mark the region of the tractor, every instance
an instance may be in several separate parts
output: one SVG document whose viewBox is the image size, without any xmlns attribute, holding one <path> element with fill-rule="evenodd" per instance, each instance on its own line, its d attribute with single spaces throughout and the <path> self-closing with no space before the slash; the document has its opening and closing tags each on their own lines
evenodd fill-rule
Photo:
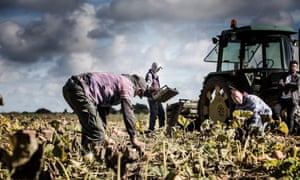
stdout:
<svg viewBox="0 0 300 180">
<path fill-rule="evenodd" d="M 212 39 L 215 46 L 204 59 L 205 62 L 211 62 L 216 63 L 216 71 L 208 73 L 204 80 L 197 107 L 198 118 L 195 122 L 195 127 L 198 128 L 203 121 L 209 119 L 215 121 L 228 122 L 231 118 L 234 106 L 233 102 L 230 97 L 230 88 L 237 88 L 250 94 L 254 94 L 260 96 L 271 108 L 276 104 L 280 95 L 278 88 L 278 82 L 283 75 L 288 72 L 289 61 L 294 60 L 299 60 L 299 51 L 298 40 L 291 39 L 298 33 L 290 27 L 272 26 L 250 26 L 237 27 L 237 21 L 232 19 L 230 29 L 222 31 L 220 35 Z"/>
</svg>

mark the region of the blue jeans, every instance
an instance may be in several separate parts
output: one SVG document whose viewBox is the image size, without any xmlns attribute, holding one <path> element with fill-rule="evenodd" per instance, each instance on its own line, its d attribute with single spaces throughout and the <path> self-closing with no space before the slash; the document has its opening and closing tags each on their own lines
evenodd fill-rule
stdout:
<svg viewBox="0 0 300 180">
<path fill-rule="evenodd" d="M 154 130 L 155 128 L 155 122 L 158 117 L 159 123 L 159 127 L 163 127 L 165 124 L 165 113 L 164 109 L 162 105 L 162 103 L 148 99 L 149 106 L 150 110 L 149 129 L 150 130 Z"/>
</svg>

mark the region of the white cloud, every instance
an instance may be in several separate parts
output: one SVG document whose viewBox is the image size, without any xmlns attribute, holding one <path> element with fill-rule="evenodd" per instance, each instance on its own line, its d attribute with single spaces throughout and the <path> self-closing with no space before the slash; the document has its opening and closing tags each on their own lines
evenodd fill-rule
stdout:
<svg viewBox="0 0 300 180">
<path fill-rule="evenodd" d="M 299 24 L 300 22 L 300 10 L 296 10 L 291 12 L 291 16 L 293 17 L 294 22 Z"/>
<path fill-rule="evenodd" d="M 5 96 L 8 104 L 0 110 L 7 111 L 17 110 L 22 111 L 33 111 L 41 107 L 49 108 L 51 110 L 58 111 L 68 107 L 61 96 L 61 88 L 68 77 L 74 74 L 91 71 L 100 71 L 122 73 L 136 73 L 142 76 L 147 72 L 153 61 L 157 61 L 162 64 L 164 68 L 160 73 L 162 83 L 178 89 L 180 93 L 173 101 L 179 98 L 198 98 L 202 85 L 202 81 L 207 73 L 215 70 L 215 64 L 203 62 L 203 59 L 212 47 L 210 40 L 212 36 L 218 35 L 225 28 L 229 28 L 230 18 L 237 18 L 239 25 L 246 25 L 250 22 L 255 22 L 282 25 L 290 25 L 294 22 L 300 23 L 299 3 L 295 0 L 288 0 L 284 3 L 280 0 L 275 0 L 271 2 L 230 0 L 225 2 L 220 0 L 188 0 L 184 1 L 174 0 L 146 0 L 142 1 L 134 0 L 114 0 L 111 4 L 107 2 L 103 5 L 82 3 L 78 6 L 70 1 L 61 4 L 57 1 L 47 1 L 48 6 L 54 5 L 50 7 L 32 1 L 25 1 L 21 3 L 15 2 L 16 7 L 26 9 L 30 15 L 26 18 L 33 18 L 21 23 L 16 21 L 21 19 L 17 14 L 12 14 L 11 18 L 0 24 L 0 94 Z M 47 9 L 46 13 L 39 11 Z M 68 10 L 62 12 L 63 8 Z"/>
<path fill-rule="evenodd" d="M 0 37 L 1 53 L 5 53 L 5 51 L 3 50 L 10 50 L 8 49 L 3 49 L 6 47 L 11 48 L 16 48 L 16 47 L 20 48 L 25 45 L 24 39 L 20 38 L 19 34 L 23 31 L 23 28 L 17 24 L 12 21 L 5 21 L 5 22 L 0 24 L 0 32 L 1 36 Z"/>
<path fill-rule="evenodd" d="M 94 7 L 90 4 L 83 4 L 83 6 L 79 9 L 73 12 L 67 19 L 70 21 L 75 23 L 75 25 L 73 29 L 69 29 L 70 31 L 71 37 L 73 40 L 73 42 L 69 44 L 68 48 L 72 51 L 86 51 L 96 43 L 96 41 L 95 40 L 88 37 L 88 33 L 92 30 L 98 28 L 98 21 L 96 17 L 96 11 Z"/>
<path fill-rule="evenodd" d="M 286 26 L 292 26 L 293 24 L 293 20 L 291 14 L 288 12 L 283 10 L 279 10 L 275 12 L 270 11 L 266 11 L 264 12 L 253 21 L 253 24 L 264 25 L 269 25 Z"/>
<path fill-rule="evenodd" d="M 0 85 L 1 83 L 5 83 L 7 82 L 19 80 L 19 79 L 23 77 L 21 75 L 17 70 L 17 68 L 13 65 L 12 65 L 5 60 L 3 60 L 0 56 Z M 1 95 L 1 91 L 0 93 Z"/>
<path fill-rule="evenodd" d="M 66 68 L 66 69 L 68 72 L 76 74 L 79 73 L 93 70 L 94 64 L 96 61 L 95 57 L 92 56 L 88 53 L 73 53 L 68 56 L 67 56 L 62 60 L 63 62 L 59 65 L 63 65 L 60 67 Z"/>
<path fill-rule="evenodd" d="M 43 86 L 43 90 L 44 88 L 43 92 L 45 92 L 45 95 L 48 96 L 54 97 L 58 95 L 58 93 L 62 93 L 61 92 L 62 87 L 60 83 L 54 82 L 49 82 L 44 85 L 46 86 Z"/>
<path fill-rule="evenodd" d="M 114 40 L 113 44 L 112 45 L 112 53 L 116 55 L 117 56 L 123 53 L 126 47 L 127 42 L 126 41 L 126 37 L 122 35 L 119 35 L 115 37 Z"/>
</svg>

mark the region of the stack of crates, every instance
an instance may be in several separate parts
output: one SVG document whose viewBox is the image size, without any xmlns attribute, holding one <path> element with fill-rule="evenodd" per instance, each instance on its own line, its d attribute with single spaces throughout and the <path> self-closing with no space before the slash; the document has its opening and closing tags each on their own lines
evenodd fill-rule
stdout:
<svg viewBox="0 0 300 180">
<path fill-rule="evenodd" d="M 179 102 L 178 102 L 171 104 L 167 104 L 166 110 L 167 112 L 167 134 L 171 133 L 171 131 L 172 127 L 176 126 L 178 122 L 178 118 L 180 114 L 181 115 L 186 118 L 190 119 L 193 121 L 197 119 L 198 115 L 197 106 L 198 108 L 198 102 L 197 100 L 179 99 Z"/>
</svg>

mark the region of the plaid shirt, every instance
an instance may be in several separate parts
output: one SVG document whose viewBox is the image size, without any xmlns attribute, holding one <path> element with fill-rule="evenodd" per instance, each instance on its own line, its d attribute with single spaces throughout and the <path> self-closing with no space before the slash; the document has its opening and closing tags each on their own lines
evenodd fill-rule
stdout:
<svg viewBox="0 0 300 180">
<path fill-rule="evenodd" d="M 253 111 L 253 118 L 254 122 L 259 124 L 261 119 L 260 115 L 267 115 L 272 116 L 272 111 L 270 107 L 260 98 L 259 97 L 254 95 L 250 95 L 246 94 L 245 96 L 244 94 L 244 99 L 243 103 L 244 104 L 236 105 L 236 109 L 244 110 L 248 110 Z"/>
<path fill-rule="evenodd" d="M 87 97 L 88 97 L 94 102 L 98 105 L 105 106 L 115 105 L 120 103 L 121 99 L 132 99 L 134 96 L 134 84 L 126 77 L 118 74 L 104 73 L 95 72 L 91 73 L 85 73 L 77 75 L 76 77 L 80 82 L 84 90 Z"/>
</svg>

